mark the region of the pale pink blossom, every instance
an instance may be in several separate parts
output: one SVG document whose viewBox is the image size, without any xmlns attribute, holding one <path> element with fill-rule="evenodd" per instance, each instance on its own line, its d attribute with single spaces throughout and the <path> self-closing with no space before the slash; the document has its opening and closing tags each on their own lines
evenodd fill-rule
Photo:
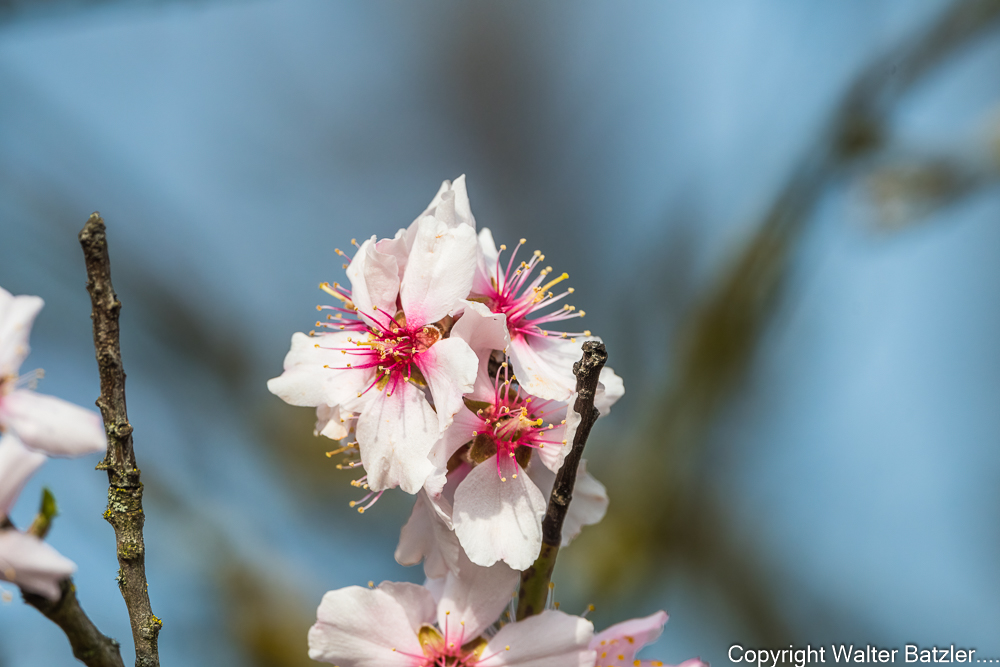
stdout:
<svg viewBox="0 0 1000 667">
<path fill-rule="evenodd" d="M 519 383 L 526 392 L 543 399 L 567 401 L 575 390 L 575 378 L 571 367 L 582 357 L 581 344 L 587 340 L 598 340 L 588 329 L 579 332 L 551 331 L 549 325 L 584 317 L 585 313 L 566 303 L 554 310 L 548 310 L 574 292 L 572 287 L 557 293 L 550 291 L 569 277 L 567 272 L 551 279 L 552 267 L 539 268 L 546 257 L 536 250 L 526 261 L 517 262 L 517 254 L 525 240 L 521 239 L 505 263 L 500 256 L 507 247 L 502 245 L 498 251 L 489 229 L 483 228 L 478 235 L 479 251 L 471 298 L 482 301 L 494 312 L 505 314 L 511 339 L 507 354 Z M 601 374 L 601 386 L 596 403 L 601 414 L 608 414 L 611 406 L 624 392 L 623 383 L 611 368 L 605 367 Z"/>
<path fill-rule="evenodd" d="M 554 472 L 561 467 L 579 422 L 579 415 L 562 403 L 529 396 L 513 385 L 506 363 L 501 363 L 493 377 L 481 366 L 474 389 L 466 398 L 466 406 L 456 414 L 453 422 L 431 454 L 439 472 L 450 468 L 451 484 L 460 473 L 461 479 L 455 487 L 451 511 L 442 510 L 449 502 L 438 499 L 434 488 L 428 488 L 429 497 L 442 515 L 447 515 L 463 549 L 474 563 L 487 567 L 501 560 L 517 570 L 524 570 L 533 563 L 541 548 L 541 522 L 547 507 L 547 498 L 524 471 L 530 460 L 535 459 Z M 467 472 L 454 466 L 460 461 L 471 467 Z"/>
<path fill-rule="evenodd" d="M 455 491 L 473 468 L 468 462 L 461 461 L 447 474 L 447 482 L 439 495 L 431 495 L 425 489 L 418 494 L 409 519 L 401 530 L 395 558 L 402 565 L 415 565 L 423 561 L 425 575 L 431 579 L 443 577 L 450 571 L 456 573 L 460 557 L 464 554 L 452 521 Z M 586 461 L 580 461 L 573 498 L 564 520 L 562 532 L 562 546 L 567 546 L 579 535 L 583 526 L 596 524 L 604 518 L 608 505 L 608 498 L 604 486 L 586 471 Z M 536 459 L 528 465 L 528 474 L 547 502 L 556 474 Z M 516 532 L 508 537 L 518 539 Z"/>
<path fill-rule="evenodd" d="M 596 667 L 663 667 L 664 663 L 657 660 L 636 660 L 635 655 L 644 646 L 653 642 L 659 637 L 668 618 L 666 612 L 660 611 L 647 617 L 629 620 L 612 626 L 594 636 L 589 646 L 596 651 Z M 677 667 L 709 667 L 699 659 L 691 659 L 682 663 Z"/>
<path fill-rule="evenodd" d="M 329 332 L 308 336 L 296 333 L 285 361 L 285 373 L 267 383 L 271 391 L 293 405 L 327 406 L 319 416 L 323 431 L 330 426 L 333 413 L 357 415 L 356 430 L 357 444 L 366 475 L 360 483 L 371 490 L 375 500 L 384 489 L 399 486 L 409 493 L 417 493 L 434 469 L 427 455 L 462 405 L 462 396 L 471 390 L 479 361 L 464 339 L 450 335 L 457 315 L 461 315 L 471 284 L 476 254 L 475 233 L 469 225 L 452 226 L 430 215 L 416 220 L 413 239 L 406 255 L 405 271 L 400 272 L 398 255 L 381 250 L 387 241 L 372 238 L 361 244 L 347 270 L 351 288 L 323 285 L 327 292 L 341 301 L 328 321 L 319 323 Z M 342 434 L 335 420 L 331 434 Z"/>
<path fill-rule="evenodd" d="M 19 370 L 29 351 L 28 339 L 33 322 L 44 302 L 37 296 L 14 296 L 0 287 L 0 432 L 16 434 L 26 446 L 53 456 L 74 456 L 106 450 L 106 438 L 100 417 L 94 412 L 54 397 L 36 393 L 29 388 L 42 376 L 39 370 L 20 377 Z"/>
<path fill-rule="evenodd" d="M 23 590 L 55 599 L 59 598 L 59 581 L 71 575 L 75 570 L 75 565 L 49 545 L 32 535 L 10 528 L 0 528 L 0 579 L 20 586 Z M 0 522 L 6 517 L 27 480 L 48 458 L 42 453 L 28 449 L 15 435 L 7 433 L 0 437 Z"/>
<path fill-rule="evenodd" d="M 591 622 L 553 610 L 507 625 L 495 632 L 490 627 L 507 605 L 516 580 L 516 573 L 500 581 L 492 571 L 485 571 L 471 581 L 456 577 L 442 589 L 437 600 L 430 589 L 413 584 L 385 582 L 373 590 L 354 586 L 326 593 L 318 610 L 317 623 L 309 630 L 309 655 L 311 659 L 346 667 L 593 667 L 596 654 L 588 646 L 593 634 Z"/>
<path fill-rule="evenodd" d="M 41 376 L 40 370 L 19 377 L 19 369 L 29 351 L 28 339 L 33 321 L 44 304 L 41 298 L 33 296 L 14 296 L 0 287 L 0 522 L 5 519 L 29 477 L 45 462 L 47 456 L 74 456 L 105 450 L 106 440 L 100 417 L 95 413 L 57 398 L 36 393 L 28 388 Z M 59 598 L 59 581 L 75 572 L 74 564 L 40 539 L 11 527 L 0 529 L 0 579 L 16 584 L 24 590 L 54 599 Z"/>
</svg>

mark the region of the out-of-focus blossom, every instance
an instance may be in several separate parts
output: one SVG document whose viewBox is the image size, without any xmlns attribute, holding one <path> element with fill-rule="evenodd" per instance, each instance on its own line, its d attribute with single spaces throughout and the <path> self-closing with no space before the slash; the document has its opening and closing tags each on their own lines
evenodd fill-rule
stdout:
<svg viewBox="0 0 1000 667">
<path fill-rule="evenodd" d="M 20 586 L 23 590 L 55 599 L 59 597 L 59 581 L 71 575 L 75 570 L 74 564 L 40 539 L 11 527 L 0 528 L 0 579 Z M 28 478 L 44 463 L 47 457 L 39 452 L 28 449 L 14 434 L 6 433 L 0 439 L 0 522 L 4 519 L 12 507 Z"/>
<path fill-rule="evenodd" d="M 444 589 L 437 602 L 430 589 L 412 584 L 385 582 L 373 590 L 354 586 L 326 593 L 319 608 L 317 623 L 309 630 L 309 654 L 312 659 L 350 667 L 592 667 L 595 653 L 588 647 L 594 631 L 588 620 L 551 610 L 516 623 L 509 623 L 493 634 L 490 627 L 509 600 L 513 587 L 506 582 L 456 577 L 451 591 Z"/>
<path fill-rule="evenodd" d="M 100 417 L 95 413 L 60 399 L 37 393 L 29 389 L 42 375 L 39 370 L 19 377 L 19 369 L 29 351 L 28 339 L 33 322 L 44 303 L 38 296 L 14 296 L 0 287 L 0 431 L 14 434 L 28 447 L 53 456 L 73 456 L 102 451 L 106 449 L 106 438 Z"/>
<path fill-rule="evenodd" d="M 666 612 L 660 611 L 647 617 L 629 620 L 612 626 L 593 637 L 589 646 L 597 652 L 595 667 L 623 667 L 627 666 L 644 667 L 663 667 L 664 663 L 660 661 L 636 660 L 635 655 L 644 646 L 653 642 L 659 637 L 668 618 Z M 709 667 L 699 659 L 691 659 L 682 663 L 677 667 Z"/>
<path fill-rule="evenodd" d="M 36 393 L 28 388 L 41 376 L 40 370 L 19 377 L 20 367 L 29 352 L 28 340 L 33 322 L 44 303 L 37 296 L 14 296 L 0 287 L 0 523 L 5 519 L 27 480 L 46 461 L 46 456 L 73 456 L 102 451 L 106 448 L 105 434 L 99 415 L 57 398 Z M 37 537 L 8 526 L 0 530 L 0 578 L 18 585 L 24 590 L 55 599 L 59 597 L 59 581 L 75 572 L 75 565 Z"/>
</svg>

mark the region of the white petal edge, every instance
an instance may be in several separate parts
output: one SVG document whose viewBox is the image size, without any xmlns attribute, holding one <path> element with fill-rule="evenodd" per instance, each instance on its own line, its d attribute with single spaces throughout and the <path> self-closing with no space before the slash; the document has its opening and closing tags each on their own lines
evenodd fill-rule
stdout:
<svg viewBox="0 0 1000 667">
<path fill-rule="evenodd" d="M 476 667 L 593 667 L 596 657 L 595 652 L 587 647 L 593 637 L 593 625 L 585 619 L 554 610 L 547 610 L 542 613 L 503 627 L 489 642 L 483 653 L 487 658 L 479 663 Z"/>
<path fill-rule="evenodd" d="M 501 481 L 492 459 L 475 467 L 456 490 L 453 513 L 453 523 L 460 542 L 472 562 L 486 568 L 501 560 L 518 571 L 530 567 L 539 554 L 541 546 L 541 521 L 546 509 L 546 500 L 527 474 L 515 462 L 511 468 L 517 471 L 516 476 L 506 472 L 507 481 Z"/>
<path fill-rule="evenodd" d="M 96 413 L 61 399 L 27 390 L 15 390 L 0 399 L 0 423 L 15 433 L 27 447 L 56 457 L 71 457 L 106 451 L 107 441 L 101 417 Z"/>
</svg>

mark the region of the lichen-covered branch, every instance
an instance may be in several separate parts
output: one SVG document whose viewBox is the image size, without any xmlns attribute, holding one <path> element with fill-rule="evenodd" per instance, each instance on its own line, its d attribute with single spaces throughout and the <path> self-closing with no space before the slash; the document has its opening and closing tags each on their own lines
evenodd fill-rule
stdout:
<svg viewBox="0 0 1000 667">
<path fill-rule="evenodd" d="M 77 600 L 75 587 L 72 580 L 69 578 L 62 581 L 60 586 L 61 596 L 55 601 L 30 593 L 22 593 L 25 602 L 34 607 L 61 628 L 69 640 L 74 656 L 89 667 L 124 667 L 119 648 L 118 642 L 102 634 L 85 613 Z"/>
<path fill-rule="evenodd" d="M 572 447 L 556 477 L 542 524 L 542 544 L 540 554 L 533 565 L 522 573 L 517 612 L 517 620 L 542 612 L 544 608 L 551 578 L 562 539 L 562 527 L 571 502 L 578 469 L 587 440 L 594 424 L 600 415 L 594 404 L 600 373 L 607 360 L 607 353 L 603 343 L 589 341 L 583 344 L 583 358 L 574 364 L 573 371 L 577 378 L 577 398 L 573 408 L 582 418 L 574 438 Z"/>
<path fill-rule="evenodd" d="M 96 403 L 102 414 L 108 439 L 108 452 L 97 468 L 107 471 L 109 479 L 109 502 L 104 517 L 115 529 L 119 566 L 118 583 L 129 613 L 136 653 L 136 667 L 159 667 L 157 639 L 162 623 L 152 612 L 147 587 L 144 560 L 142 485 L 133 448 L 132 429 L 127 417 L 125 394 L 125 379 L 120 350 L 118 318 L 121 306 L 112 286 L 105 226 L 99 214 L 93 213 L 78 236 L 84 253 L 88 277 L 87 288 L 91 296 L 94 341 L 100 376 L 101 395 Z"/>
</svg>

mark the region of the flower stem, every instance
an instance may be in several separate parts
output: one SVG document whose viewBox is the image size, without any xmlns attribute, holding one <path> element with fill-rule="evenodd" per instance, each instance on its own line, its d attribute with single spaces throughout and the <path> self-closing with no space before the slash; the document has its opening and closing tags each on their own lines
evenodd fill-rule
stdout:
<svg viewBox="0 0 1000 667">
<path fill-rule="evenodd" d="M 573 441 L 573 445 L 556 477 L 542 524 L 542 545 L 540 554 L 533 565 L 523 572 L 518 596 L 517 619 L 521 620 L 544 610 L 550 582 L 561 542 L 562 527 L 571 501 L 582 453 L 591 429 L 599 416 L 599 411 L 593 406 L 601 370 L 607 361 L 607 353 L 603 343 L 588 341 L 583 344 L 583 358 L 574 364 L 573 371 L 577 378 L 577 398 L 573 408 L 580 416 L 581 420 Z"/>
</svg>

